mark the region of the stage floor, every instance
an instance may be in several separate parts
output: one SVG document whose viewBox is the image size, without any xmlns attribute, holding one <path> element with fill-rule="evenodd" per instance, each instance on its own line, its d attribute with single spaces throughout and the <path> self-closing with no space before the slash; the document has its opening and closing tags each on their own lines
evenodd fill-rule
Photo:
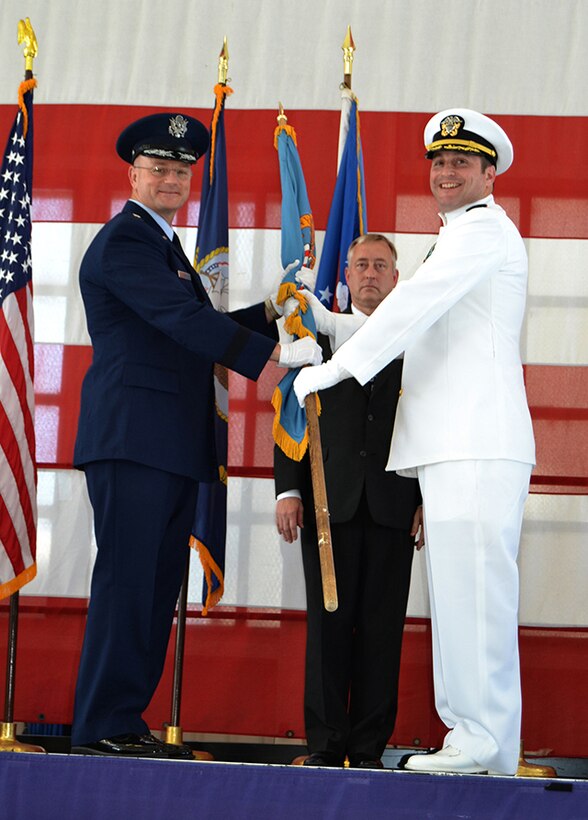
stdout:
<svg viewBox="0 0 588 820">
<path fill-rule="evenodd" d="M 298 757 L 307 754 L 306 746 L 294 742 L 284 743 L 277 739 L 263 739 L 267 742 L 233 742 L 205 740 L 201 741 L 193 741 L 188 737 L 187 742 L 191 747 L 211 754 L 217 763 L 259 763 L 283 765 L 289 765 Z M 573 780 L 588 780 L 588 757 L 543 757 L 527 754 L 525 761 L 543 766 L 552 766 L 559 778 L 569 778 Z M 24 743 L 31 743 L 42 747 L 51 754 L 70 754 L 70 737 L 63 735 L 43 735 L 23 734 L 18 737 Z M 382 757 L 384 768 L 400 770 L 399 764 L 403 757 L 416 751 L 414 748 L 400 748 L 388 746 Z M 588 820 L 588 807 L 585 814 Z"/>
<path fill-rule="evenodd" d="M 237 763 L 248 763 L 290 765 L 297 757 L 307 754 L 306 745 L 267 739 L 270 742 L 247 742 L 193 741 L 188 737 L 187 741 L 192 748 L 210 753 L 216 762 Z M 567 778 L 581 780 L 588 779 L 588 757 L 570 758 L 526 755 L 526 762 L 552 767 L 559 778 Z M 70 738 L 66 736 L 56 736 L 24 734 L 18 738 L 26 743 L 40 745 L 52 754 L 70 754 Z M 399 764 L 403 757 L 417 750 L 410 748 L 387 747 L 382 759 L 386 769 L 399 770 Z M 588 820 L 588 807 L 585 818 Z"/>
<path fill-rule="evenodd" d="M 385 756 L 386 770 L 326 769 L 272 763 L 216 761 L 212 762 L 126 759 L 73 755 L 55 751 L 45 755 L 7 752 L 0 753 L 0 792 L 4 816 L 17 820 L 101 820 L 105 817 L 124 820 L 283 820 L 445 820 L 586 820 L 588 816 L 588 780 L 563 775 L 566 764 L 557 759 L 558 778 L 528 778 L 473 775 L 438 775 L 406 773 L 394 767 L 406 750 L 395 750 Z M 240 748 L 241 757 L 255 750 Z M 288 757 L 299 748 L 288 745 Z"/>
</svg>

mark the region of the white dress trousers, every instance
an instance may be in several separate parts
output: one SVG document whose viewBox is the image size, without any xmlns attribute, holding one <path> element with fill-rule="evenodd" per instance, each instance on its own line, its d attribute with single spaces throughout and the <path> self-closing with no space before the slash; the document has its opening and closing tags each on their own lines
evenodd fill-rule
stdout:
<svg viewBox="0 0 588 820">
<path fill-rule="evenodd" d="M 518 588 L 517 557 L 524 503 L 528 490 L 532 465 L 506 460 L 466 460 L 439 463 L 418 467 L 418 476 L 423 497 L 425 548 L 431 611 L 435 697 L 438 714 L 450 730 L 443 743 L 459 749 L 482 765 L 504 774 L 514 774 L 517 768 L 521 717 L 521 699 L 517 632 Z"/>
</svg>

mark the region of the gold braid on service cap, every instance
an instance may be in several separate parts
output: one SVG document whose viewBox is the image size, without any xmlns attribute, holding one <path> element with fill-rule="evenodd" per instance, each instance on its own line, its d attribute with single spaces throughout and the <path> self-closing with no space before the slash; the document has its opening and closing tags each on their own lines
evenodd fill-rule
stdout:
<svg viewBox="0 0 588 820">
<path fill-rule="evenodd" d="M 464 128 L 465 122 L 461 116 L 455 114 L 446 116 L 440 123 L 440 131 L 435 135 L 436 139 L 425 147 L 427 154 L 441 149 L 470 152 L 484 153 L 496 160 L 497 153 L 492 144 L 479 135 Z M 459 134 L 463 138 L 456 138 Z"/>
<path fill-rule="evenodd" d="M 472 140 L 463 140 L 439 139 L 425 146 L 427 152 L 430 152 L 443 149 L 446 150 L 456 150 L 478 152 L 483 152 L 495 158 L 497 154 L 495 150 Z"/>
</svg>

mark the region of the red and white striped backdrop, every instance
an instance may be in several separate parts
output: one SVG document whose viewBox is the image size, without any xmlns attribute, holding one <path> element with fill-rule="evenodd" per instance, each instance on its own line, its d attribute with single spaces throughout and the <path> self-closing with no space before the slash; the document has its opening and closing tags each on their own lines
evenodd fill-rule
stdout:
<svg viewBox="0 0 588 820">
<path fill-rule="evenodd" d="M 278 277 L 280 196 L 277 157 L 271 142 L 279 100 L 296 130 L 320 246 L 335 178 L 343 36 L 349 22 L 357 45 L 352 83 L 360 102 L 369 228 L 390 234 L 398 244 L 402 276 L 409 276 L 430 245 L 437 226 L 422 149 L 422 129 L 430 113 L 454 105 L 476 108 L 497 117 L 515 145 L 515 165 L 497 184 L 496 195 L 526 237 L 530 261 L 529 301 L 523 348 L 539 446 L 539 463 L 526 513 L 521 554 L 521 622 L 544 626 L 588 626 L 588 607 L 585 591 L 588 568 L 587 426 L 588 364 L 588 101 L 585 94 L 588 58 L 582 33 L 588 28 L 588 6 L 580 0 L 558 5 L 544 0 L 515 4 L 507 0 L 389 1 L 311 0 L 215 4 L 174 0 L 105 0 L 101 3 L 29 0 L 26 11 L 37 33 L 33 255 L 35 292 L 39 490 L 38 578 L 23 590 L 23 595 L 86 596 L 91 563 L 91 517 L 81 476 L 70 468 L 80 383 L 90 355 L 77 282 L 78 263 L 92 236 L 128 196 L 126 169 L 114 152 L 114 140 L 125 123 L 156 108 L 182 108 L 210 122 L 217 58 L 225 34 L 228 38 L 232 95 L 226 113 L 229 173 L 231 307 L 263 299 Z M 304 609 L 304 592 L 298 549 L 280 543 L 274 532 L 269 398 L 276 374 L 268 370 L 258 387 L 233 378 L 231 391 L 230 519 L 225 604 Z M 22 3 L 4 0 L 0 38 L 0 140 L 9 132 L 23 65 L 15 34 Z M 196 173 L 191 201 L 177 217 L 188 252 L 194 248 L 201 174 Z M 424 569 L 420 557 L 415 566 L 409 615 L 428 615 Z M 200 583 L 195 579 L 190 596 L 198 600 Z"/>
</svg>

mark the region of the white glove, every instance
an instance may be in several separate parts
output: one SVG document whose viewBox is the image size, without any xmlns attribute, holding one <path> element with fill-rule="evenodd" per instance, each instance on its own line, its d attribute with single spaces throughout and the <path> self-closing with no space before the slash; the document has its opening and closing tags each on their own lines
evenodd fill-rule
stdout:
<svg viewBox="0 0 588 820">
<path fill-rule="evenodd" d="M 295 379 L 293 385 L 300 406 L 304 408 L 304 400 L 307 395 L 314 392 L 331 387 L 343 380 L 351 377 L 351 374 L 338 364 L 333 358 L 319 366 L 303 368 Z"/>
<path fill-rule="evenodd" d="M 298 300 L 294 297 L 290 295 L 285 301 L 282 307 L 283 313 L 284 318 L 286 318 L 296 310 L 299 306 Z"/>
<path fill-rule="evenodd" d="M 305 291 L 304 294 L 312 311 L 316 326 L 319 332 L 329 336 L 331 348 L 333 352 L 352 336 L 355 332 L 367 320 L 367 315 L 356 313 L 335 313 L 326 308 L 316 295 Z"/>
<path fill-rule="evenodd" d="M 340 312 L 346 312 L 349 302 L 349 290 L 347 285 L 339 281 L 336 286 L 336 295 L 337 303 Z"/>
<path fill-rule="evenodd" d="M 304 286 L 310 291 L 314 291 L 317 275 L 317 271 L 303 265 L 296 274 L 296 281 Z"/>
<path fill-rule="evenodd" d="M 280 352 L 278 366 L 282 367 L 293 368 L 300 367 L 307 364 L 316 365 L 320 364 L 322 360 L 322 349 L 309 335 L 293 342 L 284 344 L 280 344 Z"/>
<path fill-rule="evenodd" d="M 271 304 L 270 312 L 278 317 L 283 315 L 288 316 L 297 306 L 296 300 L 287 299 L 285 305 L 280 305 L 277 300 L 279 287 L 284 277 L 293 269 L 299 265 L 299 260 L 297 259 L 282 270 L 276 287 L 277 289 L 270 295 L 266 301 L 266 306 L 268 302 Z"/>
<path fill-rule="evenodd" d="M 323 334 L 335 337 L 336 315 L 322 304 L 319 298 L 313 293 L 304 291 L 304 295 L 311 310 L 316 324 L 317 331 Z"/>
</svg>

